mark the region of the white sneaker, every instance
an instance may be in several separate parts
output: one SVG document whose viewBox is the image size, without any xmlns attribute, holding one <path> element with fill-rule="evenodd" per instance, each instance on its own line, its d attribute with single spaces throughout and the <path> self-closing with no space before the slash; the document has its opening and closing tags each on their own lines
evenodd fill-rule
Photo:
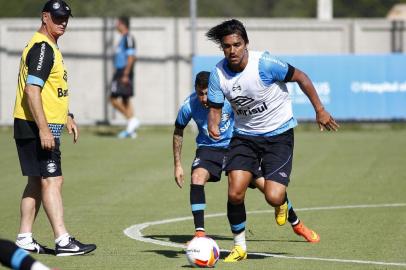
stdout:
<svg viewBox="0 0 406 270">
<path fill-rule="evenodd" d="M 50 249 L 47 248 L 38 243 L 35 239 L 31 238 L 31 239 L 24 238 L 22 239 L 17 239 L 15 243 L 18 247 L 27 251 L 40 254 L 49 254 Z"/>
</svg>

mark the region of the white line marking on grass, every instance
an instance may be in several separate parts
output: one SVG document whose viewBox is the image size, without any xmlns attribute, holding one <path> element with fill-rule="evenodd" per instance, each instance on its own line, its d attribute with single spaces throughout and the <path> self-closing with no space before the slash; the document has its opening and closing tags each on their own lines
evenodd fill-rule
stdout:
<svg viewBox="0 0 406 270">
<path fill-rule="evenodd" d="M 187 217 L 183 217 L 163 220 L 132 225 L 124 230 L 124 234 L 133 239 L 143 242 L 155 244 L 163 246 L 179 248 L 183 248 L 187 247 L 183 244 L 153 239 L 146 237 L 145 238 L 141 231 L 150 226 L 179 222 L 193 219 L 189 216 Z M 367 264 L 375 265 L 398 266 L 406 266 L 406 262 L 403 263 L 372 261 L 356 260 L 347 259 L 325 258 L 312 257 L 290 256 L 281 255 L 269 253 L 248 253 L 248 254 L 267 257 L 272 257 L 285 259 L 306 260 L 324 261 L 344 263 Z M 362 205 L 331 206 L 323 207 L 301 208 L 295 209 L 295 211 L 310 211 L 333 210 L 364 208 L 400 207 L 405 207 L 406 203 L 397 203 L 393 204 L 384 204 Z M 262 213 L 273 212 L 273 210 L 257 210 L 255 211 L 248 211 L 247 214 L 258 214 Z M 205 218 L 211 218 L 215 217 L 226 216 L 226 213 L 217 213 L 213 214 L 205 215 Z M 229 250 L 222 250 L 224 252 L 229 252 Z"/>
</svg>

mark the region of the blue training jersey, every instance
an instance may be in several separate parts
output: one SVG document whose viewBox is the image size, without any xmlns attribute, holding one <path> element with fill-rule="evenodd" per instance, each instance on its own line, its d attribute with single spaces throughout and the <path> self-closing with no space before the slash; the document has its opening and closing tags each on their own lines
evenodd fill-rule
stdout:
<svg viewBox="0 0 406 270">
<path fill-rule="evenodd" d="M 116 49 L 114 60 L 114 65 L 116 69 L 120 69 L 125 68 L 127 64 L 127 60 L 128 56 L 135 56 L 136 54 L 136 50 L 135 39 L 129 34 L 125 34 L 127 35 L 123 35 Z"/>
<path fill-rule="evenodd" d="M 289 81 L 295 69 L 287 63 L 273 56 L 268 52 L 263 52 L 249 51 L 249 56 L 247 65 L 243 71 L 239 73 L 235 73 L 229 69 L 225 58 L 217 64 L 215 68 L 211 71 L 208 90 L 208 99 L 210 106 L 220 108 L 227 99 L 230 102 L 234 111 L 235 121 L 235 133 L 239 134 L 255 136 L 272 136 L 280 134 L 291 128 L 296 126 L 297 122 L 293 116 L 291 101 L 289 95 L 285 82 Z"/>
<path fill-rule="evenodd" d="M 196 93 L 194 91 L 184 102 L 180 109 L 179 109 L 175 124 L 176 127 L 183 129 L 187 126 L 191 119 L 195 121 L 199 132 L 196 138 L 197 147 L 205 146 L 218 147 L 224 148 L 228 146 L 233 133 L 234 117 L 233 112 L 231 106 L 229 102 L 225 101 L 222 110 L 221 121 L 219 126 L 220 130 L 220 140 L 215 140 L 209 136 L 208 132 L 207 121 L 209 109 L 204 107 L 200 102 Z"/>
</svg>

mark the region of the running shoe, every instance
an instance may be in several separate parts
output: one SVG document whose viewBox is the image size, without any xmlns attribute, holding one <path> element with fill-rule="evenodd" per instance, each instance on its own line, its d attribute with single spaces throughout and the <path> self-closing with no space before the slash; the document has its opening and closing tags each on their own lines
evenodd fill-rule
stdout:
<svg viewBox="0 0 406 270">
<path fill-rule="evenodd" d="M 231 251 L 229 255 L 224 259 L 224 262 L 235 262 L 243 260 L 247 258 L 247 252 L 243 250 L 241 246 L 237 245 L 231 250 Z"/>
<path fill-rule="evenodd" d="M 300 221 L 297 225 L 293 226 L 292 227 L 295 233 L 300 236 L 304 237 L 308 242 L 314 243 L 318 243 L 320 240 L 320 236 L 314 231 L 308 228 Z"/>
<path fill-rule="evenodd" d="M 275 207 L 275 217 L 276 223 L 280 226 L 284 225 L 286 222 L 288 218 L 288 204 L 286 201 L 285 203 L 278 207 Z"/>
</svg>

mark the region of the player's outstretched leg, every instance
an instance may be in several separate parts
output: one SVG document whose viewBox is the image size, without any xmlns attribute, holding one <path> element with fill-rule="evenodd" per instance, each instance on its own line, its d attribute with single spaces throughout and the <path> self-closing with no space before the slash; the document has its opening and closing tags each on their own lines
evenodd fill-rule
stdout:
<svg viewBox="0 0 406 270">
<path fill-rule="evenodd" d="M 233 235 L 234 241 L 234 246 L 230 253 L 224 260 L 224 262 L 236 262 L 247 258 L 247 251 L 245 237 L 245 231 L 246 217 L 245 204 L 243 203 L 235 205 L 229 202 L 227 204 L 227 215 Z"/>
<path fill-rule="evenodd" d="M 192 213 L 194 221 L 195 229 L 195 237 L 204 237 L 205 235 L 204 220 L 204 211 L 206 207 L 204 185 L 192 184 L 191 183 L 190 190 L 190 201 Z"/>
<path fill-rule="evenodd" d="M 288 220 L 291 225 L 293 230 L 297 235 L 301 236 L 306 239 L 306 241 L 313 243 L 316 243 L 320 241 L 320 236 L 314 231 L 308 228 L 304 225 L 302 221 L 300 221 L 296 214 L 290 201 L 287 198 L 288 206 Z"/>
</svg>

